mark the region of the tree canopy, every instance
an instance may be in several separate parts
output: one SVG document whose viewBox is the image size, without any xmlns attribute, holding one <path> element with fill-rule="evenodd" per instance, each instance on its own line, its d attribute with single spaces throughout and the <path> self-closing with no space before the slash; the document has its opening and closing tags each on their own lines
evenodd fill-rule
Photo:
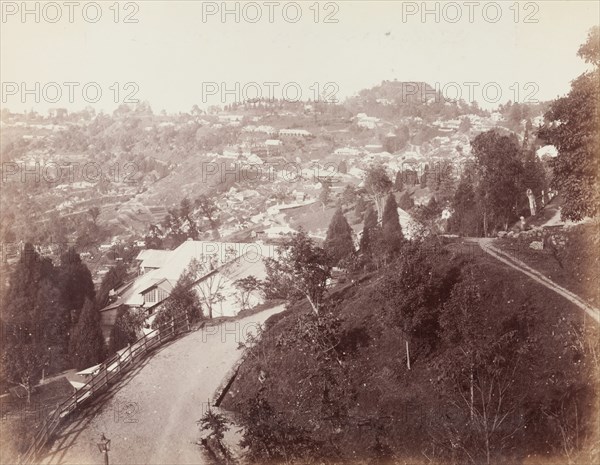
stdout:
<svg viewBox="0 0 600 465">
<path fill-rule="evenodd" d="M 540 135 L 558 149 L 558 155 L 553 161 L 552 166 L 554 174 L 553 185 L 565 199 L 560 213 L 565 219 L 579 220 L 586 216 L 593 216 L 597 214 L 600 203 L 600 157 L 598 157 L 600 117 L 599 107 L 600 95 L 600 75 L 598 64 L 600 62 L 599 29 L 597 25 L 590 32 L 586 42 L 579 48 L 578 55 L 588 63 L 593 64 L 593 69 L 581 75 L 572 82 L 569 94 L 554 101 L 545 116 L 547 123 L 540 131 Z"/>
</svg>

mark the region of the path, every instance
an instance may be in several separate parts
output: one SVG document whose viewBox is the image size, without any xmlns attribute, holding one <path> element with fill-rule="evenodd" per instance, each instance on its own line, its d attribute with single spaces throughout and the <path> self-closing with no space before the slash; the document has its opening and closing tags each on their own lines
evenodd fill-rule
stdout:
<svg viewBox="0 0 600 465">
<path fill-rule="evenodd" d="M 523 273 L 535 281 L 554 291 L 586 312 L 595 322 L 600 322 L 600 310 L 591 305 L 572 292 L 560 286 L 556 283 L 532 268 L 520 260 L 500 250 L 492 245 L 494 239 L 490 238 L 482 238 L 477 240 L 481 248 L 487 253 L 498 260 L 515 269 Z"/>
<path fill-rule="evenodd" d="M 242 341 L 270 316 L 283 310 L 283 306 L 278 306 L 242 319 L 195 331 L 163 347 L 145 361 L 142 367 L 133 374 L 127 375 L 119 388 L 110 393 L 102 404 L 87 408 L 84 415 L 68 424 L 55 439 L 51 449 L 42 459 L 43 464 L 68 464 L 79 465 L 104 463 L 96 444 L 103 432 L 111 441 L 110 464 L 206 464 L 206 456 L 200 446 L 195 443 L 199 438 L 199 429 L 195 422 L 201 417 L 208 399 L 212 397 L 228 372 L 240 358 L 242 352 L 237 349 L 238 343 Z"/>
</svg>

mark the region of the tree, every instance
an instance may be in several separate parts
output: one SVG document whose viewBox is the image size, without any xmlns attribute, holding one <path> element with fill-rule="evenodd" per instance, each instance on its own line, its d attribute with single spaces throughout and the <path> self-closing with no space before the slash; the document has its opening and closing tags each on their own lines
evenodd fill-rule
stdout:
<svg viewBox="0 0 600 465">
<path fill-rule="evenodd" d="M 313 241 L 301 228 L 298 233 L 284 243 L 283 247 L 277 250 L 275 259 L 270 257 L 264 260 L 267 271 L 267 286 L 272 285 L 280 289 L 287 289 L 287 297 L 306 297 L 314 312 L 318 314 L 325 294 L 327 281 L 330 277 L 331 272 L 330 259 L 325 250 L 315 245 Z"/>
<path fill-rule="evenodd" d="M 515 135 L 502 135 L 494 130 L 490 130 L 477 136 L 472 143 L 472 150 L 477 162 L 478 183 L 476 189 L 483 213 L 483 226 L 486 237 L 490 231 L 490 225 L 494 228 L 502 227 L 506 230 L 512 217 L 516 217 L 516 208 L 518 204 L 520 179 L 523 170 L 520 156 L 521 150 Z"/>
<path fill-rule="evenodd" d="M 324 210 L 328 204 L 330 200 L 331 194 L 331 189 L 329 181 L 325 180 L 324 179 L 321 183 L 322 187 L 319 195 L 319 199 L 323 207 Z"/>
<path fill-rule="evenodd" d="M 370 205 L 365 212 L 365 218 L 363 227 L 363 231 L 361 237 L 359 245 L 359 250 L 364 259 L 368 261 L 371 255 L 372 249 L 372 236 L 374 232 L 378 225 L 377 219 L 377 215 L 373 208 Z"/>
<path fill-rule="evenodd" d="M 447 201 L 453 197 L 455 189 L 455 181 L 452 164 L 448 162 L 443 162 L 439 164 L 438 176 L 438 180 L 435 195 L 437 200 L 441 202 Z"/>
<path fill-rule="evenodd" d="M 421 224 L 425 225 L 428 231 L 433 234 L 439 233 L 438 221 L 442 212 L 443 208 L 433 195 L 427 205 L 420 205 L 414 209 L 415 219 Z"/>
<path fill-rule="evenodd" d="M 403 173 L 400 169 L 396 174 L 394 183 L 394 187 L 395 191 L 400 192 L 404 189 L 403 177 Z"/>
<path fill-rule="evenodd" d="M 125 307 L 122 307 L 117 310 L 118 314 L 111 332 L 108 350 L 108 355 L 112 355 L 129 344 L 133 343 L 141 336 L 141 332 L 145 319 L 144 313 L 131 308 L 131 310 Z"/>
<path fill-rule="evenodd" d="M 43 367 L 48 363 L 48 352 L 46 347 L 42 344 L 34 342 L 18 344 L 8 342 L 3 348 L 2 354 L 0 356 L 0 368 L 3 378 L 12 384 L 20 386 L 26 391 L 28 404 L 30 403 L 32 390 L 40 379 L 42 375 Z"/>
<path fill-rule="evenodd" d="M 262 282 L 254 276 L 252 275 L 239 279 L 234 282 L 234 286 L 238 289 L 239 293 L 239 299 L 242 309 L 246 309 L 250 307 L 250 299 L 251 295 L 260 291 L 262 287 Z"/>
<path fill-rule="evenodd" d="M 175 247 L 178 246 L 188 238 L 195 240 L 199 239 L 200 228 L 196 221 L 192 216 L 192 204 L 189 199 L 185 198 L 180 202 L 179 208 L 168 209 L 168 212 L 163 221 L 163 225 L 166 236 L 172 242 Z"/>
<path fill-rule="evenodd" d="M 200 295 L 199 298 L 200 302 L 208 311 L 208 318 L 212 319 L 215 306 L 226 299 L 222 293 L 225 287 L 225 283 L 221 274 L 217 272 L 214 272 L 199 282 L 196 287 Z"/>
<path fill-rule="evenodd" d="M 106 355 L 105 343 L 100 324 L 100 315 L 92 300 L 86 297 L 84 303 L 80 316 L 71 336 L 70 353 L 72 361 L 76 369 L 79 370 L 95 365 L 102 362 Z"/>
<path fill-rule="evenodd" d="M 367 171 L 364 183 L 365 189 L 372 199 L 375 204 L 379 219 L 381 218 L 383 211 L 383 200 L 392 187 L 392 183 L 387 174 L 384 167 L 381 165 L 375 165 L 367 170 Z"/>
<path fill-rule="evenodd" d="M 389 258 L 390 258 L 398 254 L 404 241 L 404 237 L 401 226 L 399 221 L 398 208 L 394 194 L 389 194 L 384 209 L 382 219 L 382 238 L 385 243 L 384 247 Z"/>
<path fill-rule="evenodd" d="M 354 252 L 353 232 L 342 212 L 341 208 L 338 208 L 335 213 L 329 225 L 324 245 L 324 248 L 332 259 L 332 264 L 336 265 L 343 259 L 347 257 Z"/>
<path fill-rule="evenodd" d="M 148 234 L 145 236 L 144 240 L 146 248 L 151 249 L 163 249 L 162 233 L 158 225 L 150 225 Z"/>
<path fill-rule="evenodd" d="M 80 256 L 72 246 L 65 253 L 61 255 L 60 262 L 58 269 L 58 282 L 61 293 L 61 297 L 65 307 L 71 312 L 72 318 L 72 324 L 76 324 L 80 312 L 86 299 L 94 300 L 95 296 L 94 286 L 91 274 L 88 268 L 81 260 Z"/>
<path fill-rule="evenodd" d="M 197 208 L 199 208 L 201 214 L 209 221 L 210 227 L 214 230 L 218 230 L 218 224 L 216 216 L 219 211 L 219 209 L 214 200 L 206 195 L 200 195 L 196 200 L 195 204 Z"/>
<path fill-rule="evenodd" d="M 460 411 L 464 411 L 467 422 L 464 438 L 472 438 L 471 443 L 465 442 L 472 460 L 492 463 L 493 454 L 499 452 L 507 446 L 507 440 L 525 426 L 525 421 L 517 415 L 524 403 L 524 393 L 515 386 L 516 381 L 530 374 L 518 373 L 521 366 L 527 366 L 527 356 L 531 351 L 531 340 L 527 329 L 530 325 L 527 320 L 528 316 L 536 311 L 526 304 L 516 313 L 500 319 L 491 317 L 487 307 L 487 300 L 475 278 L 477 270 L 468 266 L 463 272 L 461 279 L 453 289 L 449 298 L 443 306 L 440 321 L 442 340 L 447 348 L 440 377 L 447 382 L 445 389 L 451 399 L 451 403 Z"/>
<path fill-rule="evenodd" d="M 457 187 L 456 191 L 452 200 L 452 208 L 453 212 L 448 222 L 448 228 L 450 232 L 457 233 L 466 236 L 478 236 L 482 231 L 479 216 L 475 191 L 469 176 L 463 176 Z"/>
<path fill-rule="evenodd" d="M 31 243 L 26 243 L 21 252 L 19 260 L 9 279 L 9 285 L 0 308 L 0 316 L 2 323 L 2 334 L 5 338 L 6 346 L 4 350 L 15 364 L 13 367 L 29 366 L 38 349 L 30 347 L 31 344 L 39 344 L 43 349 L 44 358 L 40 360 L 40 371 L 45 370 L 50 361 L 49 355 L 56 351 L 66 352 L 70 322 L 69 314 L 63 305 L 59 289 L 57 287 L 57 271 L 49 259 L 40 257 Z M 27 359 L 20 358 L 19 354 L 9 353 L 13 351 L 27 353 Z M 62 359 L 53 368 L 62 370 Z"/>
<path fill-rule="evenodd" d="M 437 336 L 438 324 L 438 305 L 441 293 L 447 283 L 436 274 L 433 259 L 435 255 L 419 243 L 407 245 L 397 259 L 385 271 L 378 282 L 376 290 L 378 298 L 382 301 L 385 311 L 383 317 L 388 324 L 398 328 L 405 340 L 407 369 L 411 369 L 411 364 L 414 363 L 416 351 L 409 348 L 418 343 L 432 345 Z"/>
<path fill-rule="evenodd" d="M 600 34 L 599 27 L 595 26 L 589 33 L 587 40 L 579 49 L 578 55 L 593 66 L 592 70 L 581 75 L 572 82 L 569 94 L 554 101 L 545 115 L 547 123 L 539 132 L 540 136 L 558 149 L 558 156 L 552 161 L 553 175 L 552 185 L 562 194 L 564 202 L 561 208 L 561 216 L 566 219 L 579 220 L 587 216 L 597 215 L 600 204 L 600 163 L 598 155 L 600 116 L 599 106 L 600 94 L 600 72 L 598 66 L 600 59 L 600 52 L 598 42 Z"/>
<path fill-rule="evenodd" d="M 70 314 L 67 308 L 63 305 L 59 289 L 56 286 L 51 280 L 43 279 L 37 291 L 36 299 L 33 310 L 33 324 L 36 329 L 34 336 L 34 341 L 45 347 L 48 352 L 48 361 L 47 370 L 45 366 L 43 375 L 48 371 L 59 371 L 65 369 L 68 364 L 68 355 L 69 339 L 71 328 Z"/>
</svg>

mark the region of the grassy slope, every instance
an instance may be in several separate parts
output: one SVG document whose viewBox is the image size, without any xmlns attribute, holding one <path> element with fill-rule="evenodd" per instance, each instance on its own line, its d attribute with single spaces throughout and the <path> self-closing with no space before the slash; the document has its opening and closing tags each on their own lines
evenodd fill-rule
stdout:
<svg viewBox="0 0 600 465">
<path fill-rule="evenodd" d="M 430 450 L 432 426 L 444 417 L 451 418 L 454 413 L 444 394 L 436 385 L 443 346 L 431 351 L 415 351 L 412 371 L 406 368 L 403 340 L 393 339 L 379 326 L 377 315 L 380 310 L 373 292 L 378 277 L 376 273 L 363 283 L 346 288 L 335 297 L 342 300 L 338 307 L 344 333 L 345 363 L 349 374 L 346 388 L 349 417 L 344 425 L 336 431 L 312 430 L 313 437 L 330 441 L 344 453 L 344 460 L 360 461 L 371 454 L 374 439 L 378 434 L 394 452 L 397 458 L 415 463 L 429 463 L 424 457 Z M 541 414 L 536 402 L 555 395 L 558 390 L 578 379 L 592 387 L 598 383 L 598 365 L 581 357 L 574 328 L 580 328 L 584 322 L 582 312 L 553 292 L 532 282 L 488 256 L 470 257 L 477 265 L 478 272 L 477 280 L 483 292 L 491 320 L 500 319 L 517 312 L 525 302 L 533 303 L 528 329 L 535 340 L 533 362 L 520 368 L 517 386 L 536 401 L 525 406 L 520 414 L 529 419 Z M 290 422 L 309 431 L 315 427 L 311 419 L 322 414 L 319 401 L 307 402 L 315 394 L 314 387 L 320 380 L 306 377 L 312 362 L 292 347 L 282 347 L 277 344 L 278 337 L 290 330 L 296 314 L 309 311 L 305 303 L 299 303 L 290 310 L 272 319 L 257 358 L 248 358 L 223 403 L 224 408 L 238 410 L 261 389 L 266 391 L 269 400 L 278 412 L 284 412 Z M 533 430 L 523 429 L 512 438 L 496 463 L 564 463 L 566 459 L 558 456 L 560 445 L 549 430 Z M 588 394 L 580 408 L 583 422 L 590 421 L 598 410 L 598 398 Z M 598 329 L 588 324 L 586 328 L 588 338 L 592 340 L 599 337 Z M 591 457 L 588 443 L 582 463 L 588 463 Z M 261 370 L 268 375 L 263 385 L 257 379 Z M 448 263 L 459 263 L 461 257 L 449 257 Z"/>
</svg>

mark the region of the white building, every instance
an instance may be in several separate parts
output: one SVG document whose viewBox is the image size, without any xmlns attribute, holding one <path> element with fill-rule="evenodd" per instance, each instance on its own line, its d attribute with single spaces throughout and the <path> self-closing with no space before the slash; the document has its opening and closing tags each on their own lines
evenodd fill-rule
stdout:
<svg viewBox="0 0 600 465">
<path fill-rule="evenodd" d="M 201 300 L 208 294 L 220 294 L 212 309 L 212 316 L 234 316 L 243 308 L 239 296 L 239 291 L 234 284 L 236 280 L 251 276 L 263 280 L 266 276 L 263 258 L 274 257 L 275 247 L 257 242 L 249 243 L 233 243 L 209 241 L 197 241 L 187 240 L 174 250 L 143 250 L 137 257 L 141 274 L 137 278 L 113 291 L 113 301 L 100 311 L 103 330 L 105 337 L 110 336 L 110 331 L 119 312 L 123 309 L 134 309 L 143 310 L 148 318 L 146 322 L 151 323 L 160 305 L 169 295 L 179 279 L 195 259 L 201 268 L 196 278 L 194 288 Z M 248 305 L 253 306 L 263 302 L 262 294 L 255 292 L 250 295 Z M 208 308 L 204 303 L 203 310 L 208 317 Z"/>
</svg>

